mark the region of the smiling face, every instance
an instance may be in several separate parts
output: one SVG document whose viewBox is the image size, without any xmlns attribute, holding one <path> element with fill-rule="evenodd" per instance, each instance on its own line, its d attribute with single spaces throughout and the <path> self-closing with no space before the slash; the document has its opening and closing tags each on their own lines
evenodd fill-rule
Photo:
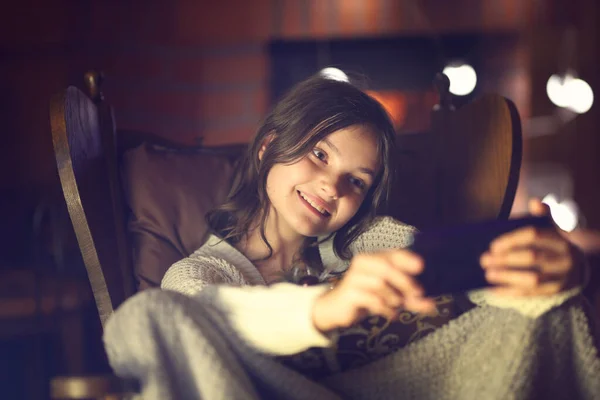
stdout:
<svg viewBox="0 0 600 400">
<path fill-rule="evenodd" d="M 275 164 L 268 173 L 266 188 L 271 207 L 267 226 L 274 226 L 279 232 L 287 235 L 292 234 L 314 237 L 335 232 L 343 226 L 356 214 L 371 186 L 380 167 L 376 136 L 366 127 L 357 125 L 335 131 L 315 146 L 313 150 L 299 160 L 291 164 Z"/>
</svg>

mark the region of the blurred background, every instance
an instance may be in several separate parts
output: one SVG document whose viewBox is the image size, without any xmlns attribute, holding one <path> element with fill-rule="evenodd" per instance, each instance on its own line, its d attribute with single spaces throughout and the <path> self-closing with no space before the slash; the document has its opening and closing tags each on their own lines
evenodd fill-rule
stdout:
<svg viewBox="0 0 600 400">
<path fill-rule="evenodd" d="M 105 96 L 115 109 L 118 129 L 151 133 L 180 144 L 211 145 L 247 142 L 273 102 L 293 84 L 319 71 L 341 79 L 359 77 L 390 112 L 400 134 L 428 130 L 431 109 L 438 101 L 432 82 L 436 71 L 446 71 L 458 106 L 487 91 L 501 94 L 514 101 L 522 117 L 525 157 L 515 212 L 521 212 L 528 196 L 542 197 L 552 208 L 554 218 L 565 229 L 600 229 L 599 138 L 600 109 L 594 99 L 599 90 L 599 33 L 600 7 L 596 0 L 152 0 L 20 0 L 3 5 L 0 14 L 0 118 L 2 122 L 0 166 L 0 398 L 45 398 L 48 377 L 71 370 L 90 371 L 70 352 L 67 344 L 83 338 L 96 346 L 81 344 L 90 357 L 104 358 L 99 347 L 99 326 L 90 293 L 77 287 L 59 303 L 36 297 L 40 287 L 54 288 L 52 277 L 57 270 L 76 280 L 86 278 L 61 196 L 51 139 L 48 108 L 50 96 L 71 84 L 83 88 L 83 74 L 92 67 L 106 74 Z"/>
</svg>

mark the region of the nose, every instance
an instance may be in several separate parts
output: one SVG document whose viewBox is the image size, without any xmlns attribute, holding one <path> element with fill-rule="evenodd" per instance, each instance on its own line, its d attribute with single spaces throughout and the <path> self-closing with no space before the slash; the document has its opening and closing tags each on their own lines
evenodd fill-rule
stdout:
<svg viewBox="0 0 600 400">
<path fill-rule="evenodd" d="M 321 178 L 320 187 L 321 194 L 327 199 L 337 199 L 340 194 L 340 179 L 337 175 L 333 174 L 329 174 L 325 173 Z"/>
</svg>

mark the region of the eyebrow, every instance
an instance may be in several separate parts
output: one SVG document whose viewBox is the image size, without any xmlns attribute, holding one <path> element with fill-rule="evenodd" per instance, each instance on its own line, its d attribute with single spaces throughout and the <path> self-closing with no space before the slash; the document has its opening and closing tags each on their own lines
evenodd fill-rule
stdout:
<svg viewBox="0 0 600 400">
<path fill-rule="evenodd" d="M 326 138 L 322 140 L 325 144 L 339 156 L 341 156 L 341 154 L 338 148 Z M 361 167 L 357 169 L 366 174 L 371 176 L 373 179 L 375 176 L 375 172 L 369 168 Z"/>
</svg>

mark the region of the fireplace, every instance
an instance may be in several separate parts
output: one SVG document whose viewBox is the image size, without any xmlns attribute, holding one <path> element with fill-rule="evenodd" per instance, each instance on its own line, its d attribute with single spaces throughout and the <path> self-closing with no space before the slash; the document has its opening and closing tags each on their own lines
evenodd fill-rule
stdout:
<svg viewBox="0 0 600 400">
<path fill-rule="evenodd" d="M 324 40 L 276 40 L 269 43 L 268 50 L 270 65 L 270 80 L 269 84 L 271 105 L 281 97 L 283 93 L 296 83 L 311 76 L 328 67 L 335 67 L 347 74 L 349 79 L 382 103 L 391 116 L 398 133 L 412 133 L 427 130 L 429 126 L 431 109 L 439 100 L 433 84 L 435 74 L 450 62 L 459 61 L 470 64 L 477 71 L 478 83 L 474 90 L 466 96 L 455 96 L 454 103 L 458 106 L 473 99 L 486 88 L 485 80 L 493 79 L 493 69 L 485 59 L 497 49 L 513 46 L 516 41 L 513 34 L 480 34 L 462 33 L 444 35 L 436 37 L 428 36 L 332 39 Z"/>
</svg>

